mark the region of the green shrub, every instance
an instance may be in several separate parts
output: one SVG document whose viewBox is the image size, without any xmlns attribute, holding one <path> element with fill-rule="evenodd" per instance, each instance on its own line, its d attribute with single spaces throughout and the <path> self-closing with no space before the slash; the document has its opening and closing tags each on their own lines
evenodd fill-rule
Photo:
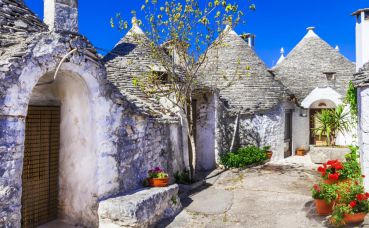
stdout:
<svg viewBox="0 0 369 228">
<path fill-rule="evenodd" d="M 220 164 L 221 164 L 227 168 L 243 168 L 247 166 L 252 164 L 259 163 L 267 159 L 267 154 L 266 156 L 267 148 L 269 147 L 259 148 L 255 146 L 248 146 L 250 147 L 245 147 L 241 148 L 234 152 L 230 152 L 221 156 L 220 159 Z"/>
</svg>

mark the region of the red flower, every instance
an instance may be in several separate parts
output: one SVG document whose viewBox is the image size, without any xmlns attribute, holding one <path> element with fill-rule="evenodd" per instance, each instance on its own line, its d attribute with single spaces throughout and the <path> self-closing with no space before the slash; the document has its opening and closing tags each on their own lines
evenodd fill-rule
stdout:
<svg viewBox="0 0 369 228">
<path fill-rule="evenodd" d="M 339 178 L 339 173 L 333 173 L 335 174 L 330 174 L 328 175 L 328 179 L 333 180 L 338 180 Z"/>
<path fill-rule="evenodd" d="M 357 201 L 351 201 L 349 204 L 350 207 L 353 208 L 355 207 L 357 203 L 355 202 Z"/>
<path fill-rule="evenodd" d="M 313 187 L 315 191 L 319 192 L 320 190 L 320 188 L 316 183 Z"/>
<path fill-rule="evenodd" d="M 365 178 L 365 175 L 362 175 L 362 178 Z"/>
<path fill-rule="evenodd" d="M 366 200 L 366 196 L 363 194 L 357 194 L 356 198 L 360 201 L 365 200 Z"/>
<path fill-rule="evenodd" d="M 337 170 L 341 170 L 343 167 L 344 166 L 340 163 L 335 163 L 337 164 L 334 164 L 331 166 Z"/>
<path fill-rule="evenodd" d="M 329 160 L 327 163 L 327 165 L 331 165 L 336 163 L 339 161 L 337 160 Z"/>
<path fill-rule="evenodd" d="M 357 181 L 355 181 L 355 185 L 359 185 L 359 182 Z"/>
</svg>

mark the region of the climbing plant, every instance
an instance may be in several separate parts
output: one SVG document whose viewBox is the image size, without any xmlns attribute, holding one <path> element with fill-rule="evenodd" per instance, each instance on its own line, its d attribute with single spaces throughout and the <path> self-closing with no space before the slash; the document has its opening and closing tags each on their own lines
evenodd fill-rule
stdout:
<svg viewBox="0 0 369 228">
<path fill-rule="evenodd" d="M 354 120 L 357 120 L 358 112 L 358 105 L 357 94 L 357 90 L 354 86 L 352 82 L 350 80 L 349 84 L 345 99 L 345 103 L 346 103 L 350 106 L 350 110 L 351 116 Z"/>
<path fill-rule="evenodd" d="M 184 114 L 188 118 L 184 118 L 183 124 L 187 132 L 189 143 L 190 172 L 192 177 L 195 161 L 194 117 L 192 108 L 194 94 L 201 92 L 203 77 L 199 72 L 206 63 L 208 51 L 225 45 L 224 36 L 229 30 L 244 22 L 246 13 L 257 9 L 251 0 L 235 0 L 231 1 L 225 0 L 145 0 L 136 2 L 141 4 L 140 9 L 133 9 L 132 13 L 134 17 L 142 15 L 136 21 L 143 29 L 148 38 L 141 43 L 151 50 L 152 58 L 160 62 L 163 68 L 161 75 L 156 72 L 149 71 L 142 75 L 138 75 L 133 78 L 133 84 L 140 88 L 144 92 L 162 99 L 164 97 L 168 100 Z M 110 20 L 112 26 L 123 30 L 129 27 L 128 19 L 123 17 L 120 13 Z M 165 86 L 157 82 L 165 76 Z M 211 91 L 215 89 L 208 86 L 205 91 Z M 236 80 L 232 78 L 227 80 L 231 81 Z M 168 56 L 173 57 L 168 60 Z M 140 42 L 140 38 L 136 40 Z"/>
</svg>

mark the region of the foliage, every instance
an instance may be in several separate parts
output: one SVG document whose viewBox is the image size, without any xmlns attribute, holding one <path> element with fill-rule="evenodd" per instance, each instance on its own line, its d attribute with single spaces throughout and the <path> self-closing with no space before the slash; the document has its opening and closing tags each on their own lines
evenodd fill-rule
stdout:
<svg viewBox="0 0 369 228">
<path fill-rule="evenodd" d="M 136 76 L 133 79 L 135 84 L 144 92 L 152 96 L 159 98 L 165 98 L 173 104 L 182 113 L 187 117 L 187 121 L 184 117 L 183 125 L 188 129 L 187 134 L 189 142 L 190 173 L 193 177 L 194 165 L 196 162 L 195 150 L 192 103 L 194 94 L 198 91 L 201 84 L 204 80 L 199 72 L 201 68 L 206 62 L 207 54 L 211 49 L 224 46 L 224 29 L 228 24 L 230 28 L 234 28 L 238 23 L 243 23 L 246 12 L 255 11 L 255 6 L 250 0 L 242 1 L 238 0 L 234 1 L 222 0 L 208 0 L 204 1 L 200 0 L 170 0 L 166 1 L 150 0 L 144 0 L 141 8 L 141 12 L 144 16 L 143 20 L 134 20 L 143 27 L 146 32 L 145 36 L 148 38 L 143 40 L 137 37 L 137 41 L 151 51 L 152 59 L 161 64 L 159 67 L 166 77 L 165 87 L 157 81 L 152 75 L 156 75 L 153 69 Z M 124 29 L 128 28 L 128 22 L 122 18 L 121 14 L 117 14 L 115 19 L 111 19 L 111 25 L 120 29 Z M 137 12 L 133 10 L 132 13 L 136 16 Z M 207 87 L 207 91 L 214 89 Z M 143 70 L 139 69 L 136 71 L 140 72 Z"/>
<path fill-rule="evenodd" d="M 245 147 L 241 148 L 234 152 L 230 152 L 221 156 L 220 159 L 220 164 L 224 165 L 227 168 L 243 168 L 249 165 L 261 162 L 267 159 L 267 157 L 266 153 L 268 149 L 267 148 L 269 147 L 259 148 L 255 146 L 248 146 L 250 147 Z"/>
<path fill-rule="evenodd" d="M 353 183 L 341 183 L 338 185 L 338 189 L 337 193 L 340 195 L 339 199 L 333 209 L 332 216 L 330 220 L 332 224 L 339 225 L 344 225 L 343 219 L 345 214 L 368 213 L 369 211 L 369 193 L 364 192 L 364 188 L 362 182 L 356 181 Z"/>
<path fill-rule="evenodd" d="M 168 174 L 164 172 L 164 170 L 159 167 L 155 167 L 154 169 L 148 171 L 148 177 L 151 178 L 167 178 L 168 176 Z"/>
<path fill-rule="evenodd" d="M 193 182 L 190 177 L 190 172 L 187 170 L 185 170 L 182 172 L 177 171 L 174 175 L 175 181 L 178 184 L 189 184 L 193 183 Z"/>
<path fill-rule="evenodd" d="M 319 137 L 326 136 L 326 143 L 330 146 L 335 145 L 336 138 L 339 133 L 346 134 L 352 127 L 352 123 L 349 117 L 349 112 L 347 112 L 341 104 L 334 109 L 326 109 L 316 115 L 316 118 L 318 125 L 317 127 L 313 129 L 314 134 L 318 135 Z"/>
<path fill-rule="evenodd" d="M 315 199 L 319 199 L 324 200 L 329 204 L 333 201 L 338 197 L 337 190 L 337 186 L 335 185 L 331 185 L 322 183 L 318 184 L 320 185 L 316 184 L 311 188 L 312 196 Z"/>
<path fill-rule="evenodd" d="M 346 95 L 345 99 L 345 103 L 349 104 L 350 108 L 351 117 L 357 120 L 358 112 L 358 105 L 357 90 L 354 86 L 352 82 L 353 81 L 350 81 Z"/>
</svg>

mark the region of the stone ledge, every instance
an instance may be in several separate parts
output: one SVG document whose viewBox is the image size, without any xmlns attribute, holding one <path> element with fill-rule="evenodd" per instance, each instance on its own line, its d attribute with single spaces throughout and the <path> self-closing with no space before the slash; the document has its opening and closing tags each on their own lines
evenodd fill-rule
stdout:
<svg viewBox="0 0 369 228">
<path fill-rule="evenodd" d="M 310 157 L 312 162 L 316 164 L 321 164 L 326 162 L 329 160 L 334 160 L 345 161 L 345 155 L 351 152 L 349 148 L 344 148 L 324 147 L 319 147 L 311 146 L 310 153 L 309 151 Z"/>
<path fill-rule="evenodd" d="M 99 218 L 99 227 L 108 227 L 112 228 L 119 227 L 149 227 L 154 225 L 162 219 L 174 216 L 180 211 L 182 207 L 178 195 L 178 185 L 173 185 L 163 188 L 148 188 L 142 189 L 120 196 L 102 201 L 99 204 L 98 212 Z"/>
</svg>

